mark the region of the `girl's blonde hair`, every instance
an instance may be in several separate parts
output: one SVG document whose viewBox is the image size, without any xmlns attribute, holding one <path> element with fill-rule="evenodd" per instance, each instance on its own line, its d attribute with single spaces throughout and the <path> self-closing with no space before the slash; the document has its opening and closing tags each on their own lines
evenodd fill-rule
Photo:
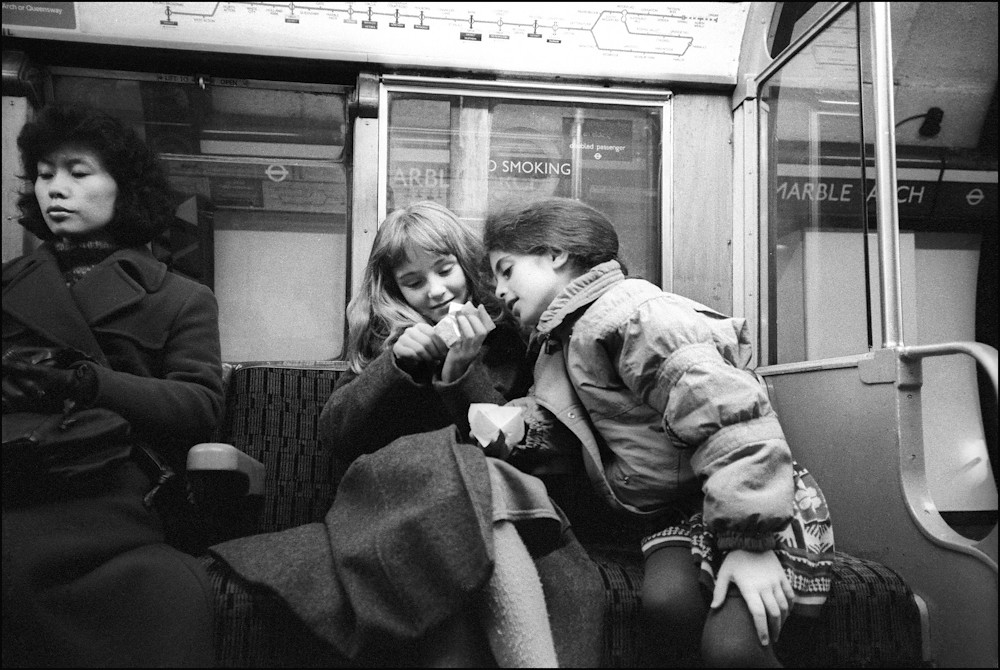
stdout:
<svg viewBox="0 0 1000 670">
<path fill-rule="evenodd" d="M 502 316 L 502 305 L 494 296 L 487 276 L 483 271 L 484 250 L 480 238 L 450 210 L 433 201 L 421 201 L 391 212 L 379 227 L 365 271 L 362 286 L 347 307 L 348 334 L 347 359 L 352 370 L 358 373 L 395 341 L 396 337 L 407 327 L 426 320 L 407 303 L 395 279 L 395 270 L 407 261 L 410 249 L 416 247 L 431 253 L 454 255 L 465 275 L 470 299 L 476 304 L 484 304 L 495 321 Z"/>
</svg>

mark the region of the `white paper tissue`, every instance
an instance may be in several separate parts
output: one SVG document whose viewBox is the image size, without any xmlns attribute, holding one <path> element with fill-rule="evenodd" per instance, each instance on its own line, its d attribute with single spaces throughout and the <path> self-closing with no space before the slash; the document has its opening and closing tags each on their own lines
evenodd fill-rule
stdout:
<svg viewBox="0 0 1000 670">
<path fill-rule="evenodd" d="M 449 304 L 449 313 L 434 327 L 434 331 L 445 343 L 449 348 L 460 339 L 461 333 L 455 315 L 460 312 L 472 317 L 478 317 L 489 333 L 496 327 L 483 305 L 476 307 L 470 302 L 464 304 L 454 303 Z"/>
<path fill-rule="evenodd" d="M 525 430 L 522 412 L 522 408 L 517 406 L 500 406 L 490 403 L 474 403 L 470 405 L 468 416 L 471 433 L 483 448 L 496 441 L 502 431 L 506 444 L 509 448 L 518 443 L 524 438 Z"/>
</svg>

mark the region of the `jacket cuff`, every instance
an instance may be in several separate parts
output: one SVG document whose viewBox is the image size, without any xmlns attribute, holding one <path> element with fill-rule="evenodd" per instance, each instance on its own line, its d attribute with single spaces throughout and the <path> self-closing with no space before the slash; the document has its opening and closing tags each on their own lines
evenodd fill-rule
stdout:
<svg viewBox="0 0 1000 670">
<path fill-rule="evenodd" d="M 773 533 L 745 533 L 731 530 L 721 532 L 716 534 L 716 545 L 720 551 L 744 550 L 754 552 L 761 552 L 776 549 L 777 541 Z"/>
<path fill-rule="evenodd" d="M 399 379 L 415 386 L 429 386 L 433 380 L 434 370 L 431 364 L 422 363 L 409 365 L 401 364 L 391 349 L 387 349 L 383 354 L 386 358 L 388 368 L 396 379 Z M 368 366 L 370 367 L 379 359 L 377 358 Z"/>
</svg>

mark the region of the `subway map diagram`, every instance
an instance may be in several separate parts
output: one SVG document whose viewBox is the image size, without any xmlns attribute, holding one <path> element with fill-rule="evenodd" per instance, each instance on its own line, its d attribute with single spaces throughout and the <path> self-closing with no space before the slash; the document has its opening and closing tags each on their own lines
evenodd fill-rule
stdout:
<svg viewBox="0 0 1000 670">
<path fill-rule="evenodd" d="M 182 48 L 359 61 L 384 64 L 566 76 L 607 77 L 643 80 L 734 83 L 741 38 L 748 12 L 746 3 L 718 2 L 635 3 L 455 2 L 250 2 L 34 3 L 64 6 L 75 14 L 75 28 L 59 28 L 33 24 L 31 17 L 8 10 L 17 3 L 4 3 L 4 35 L 36 36 Z"/>
</svg>

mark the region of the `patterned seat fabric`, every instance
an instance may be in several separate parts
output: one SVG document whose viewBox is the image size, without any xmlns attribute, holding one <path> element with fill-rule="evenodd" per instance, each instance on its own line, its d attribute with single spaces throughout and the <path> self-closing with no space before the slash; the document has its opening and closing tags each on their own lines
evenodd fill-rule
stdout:
<svg viewBox="0 0 1000 670">
<path fill-rule="evenodd" d="M 328 451 L 320 449 L 317 440 L 319 415 L 340 374 L 339 370 L 320 368 L 290 368 L 274 366 L 250 366 L 233 368 L 227 376 L 225 413 L 218 440 L 234 445 L 265 465 L 265 491 L 259 516 L 255 520 L 254 533 L 273 532 L 312 522 L 322 521 L 333 500 L 343 469 Z"/>
<path fill-rule="evenodd" d="M 909 589 L 895 572 L 880 564 L 837 552 L 833 572 L 831 592 L 819 618 L 792 617 L 785 625 L 776 648 L 777 654 L 786 667 L 853 667 L 858 668 L 921 667 L 921 627 L 919 611 Z M 619 546 L 591 546 L 587 549 L 598 566 L 606 584 L 606 625 L 604 645 L 604 663 L 606 667 L 636 667 L 639 663 L 636 634 L 642 577 L 642 561 L 638 552 L 623 551 Z"/>
<path fill-rule="evenodd" d="M 219 440 L 232 443 L 266 464 L 265 497 L 252 527 L 238 529 L 234 534 L 271 532 L 322 520 L 333 499 L 344 468 L 317 446 L 317 418 L 339 374 L 339 370 L 314 367 L 296 368 L 277 366 L 235 367 L 227 379 L 227 406 Z M 921 619 L 910 589 L 895 572 L 880 564 L 837 552 L 830 595 L 819 618 L 792 617 L 786 625 L 777 646 L 778 656 L 789 667 L 921 667 Z M 266 589 L 245 582 L 208 555 L 202 558 L 217 591 L 217 659 L 219 667 L 345 667 L 347 662 L 305 628 L 279 599 Z M 580 532 L 578 536 L 605 578 L 606 614 L 603 666 L 620 668 L 637 666 L 637 620 L 642 577 L 642 556 L 630 544 L 599 542 Z"/>
</svg>

